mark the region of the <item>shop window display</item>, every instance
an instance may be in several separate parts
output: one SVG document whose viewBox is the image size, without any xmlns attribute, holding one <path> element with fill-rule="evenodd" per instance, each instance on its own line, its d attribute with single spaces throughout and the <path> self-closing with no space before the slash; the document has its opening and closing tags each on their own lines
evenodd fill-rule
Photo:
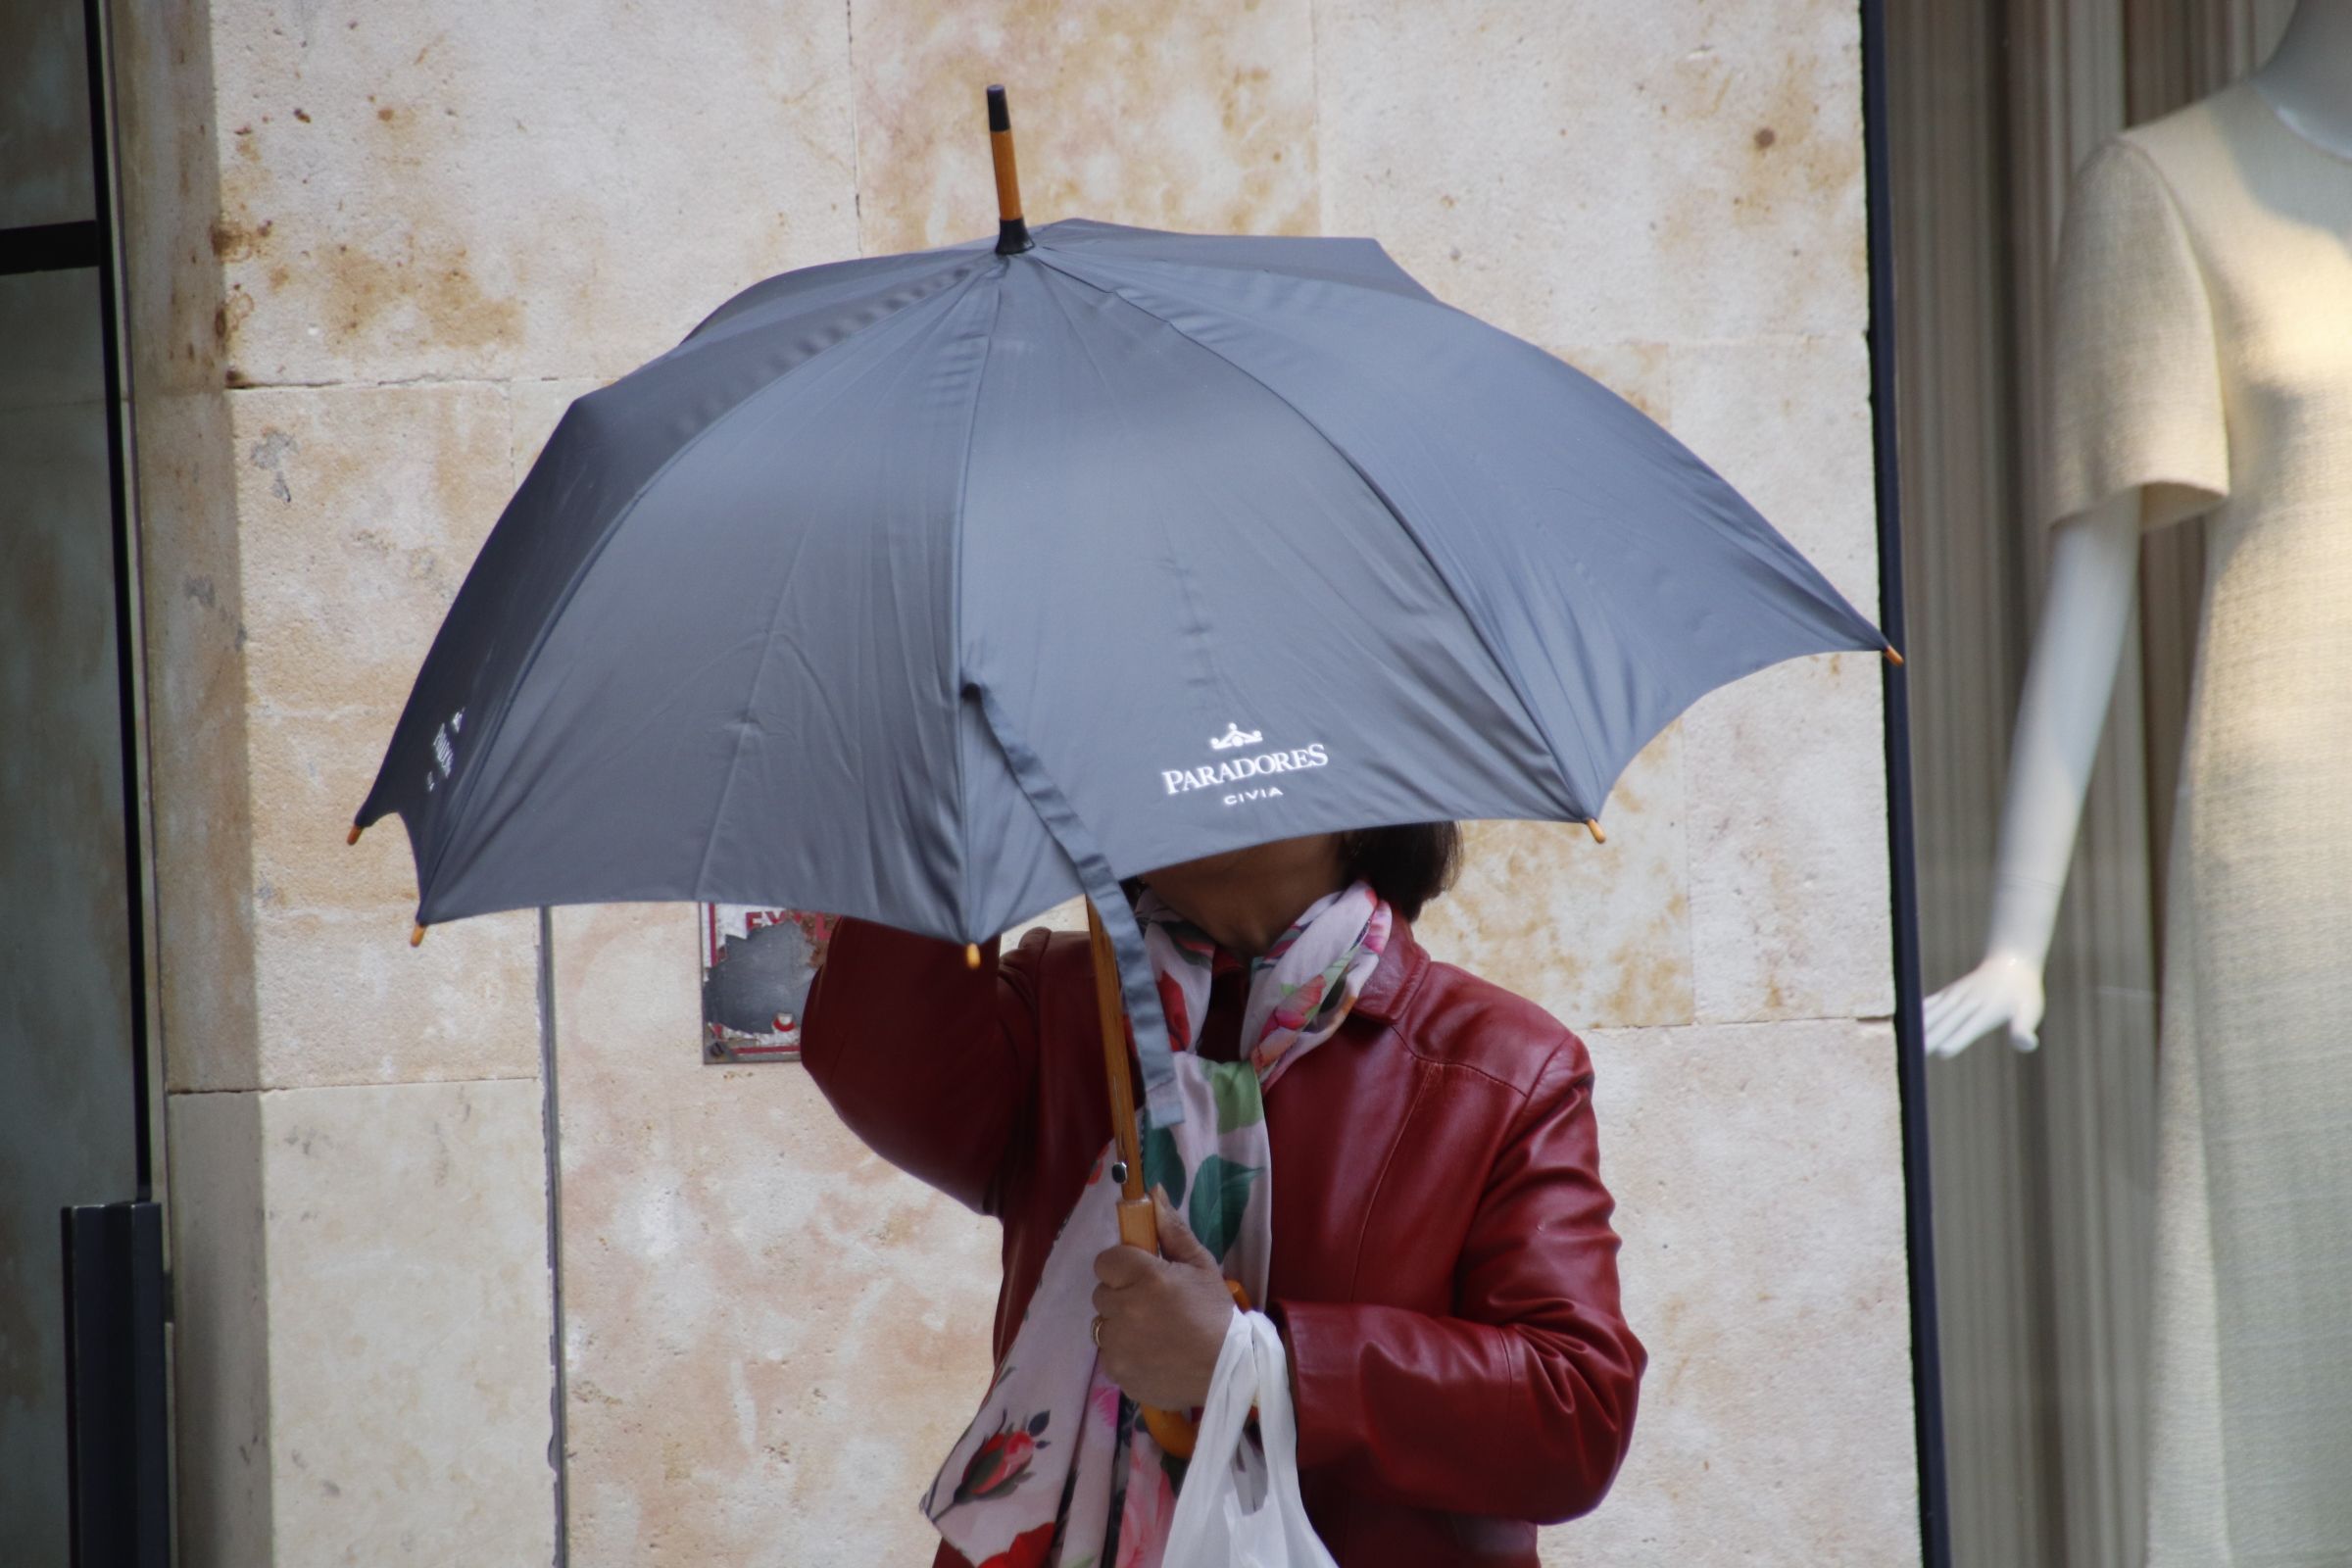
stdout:
<svg viewBox="0 0 2352 1568">
<path fill-rule="evenodd" d="M 2099 735 L 2133 617 L 2144 538 L 2202 517 L 2204 582 L 2168 844 L 2154 1122 L 2152 1258 L 2145 1279 L 2106 1281 L 2122 1299 L 2151 1302 L 2142 1367 L 2145 1442 L 2138 1485 L 2148 1564 L 2333 1562 L 2352 1530 L 2352 839 L 2332 802 L 2352 768 L 2352 3 L 2303 0 L 2258 72 L 2107 140 L 2075 172 L 2055 268 L 2037 458 L 2024 485 L 2034 519 L 2048 524 L 2048 576 L 2017 715 L 1982 961 L 1928 999 L 1928 1049 L 1952 1057 L 1987 1034 L 2032 1049 L 2042 1030 L 2044 975 Z M 1960 1440 L 1953 1470 L 1993 1460 Z M 1958 1561 L 1975 1561 L 1965 1516 L 1955 1530 Z M 2116 1504 L 2075 1493 L 2057 1511 Z"/>
</svg>

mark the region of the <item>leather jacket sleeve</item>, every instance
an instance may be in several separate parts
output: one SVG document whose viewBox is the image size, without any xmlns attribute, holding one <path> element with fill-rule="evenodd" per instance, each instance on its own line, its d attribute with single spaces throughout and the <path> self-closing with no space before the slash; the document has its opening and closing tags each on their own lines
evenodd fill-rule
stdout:
<svg viewBox="0 0 2352 1568">
<path fill-rule="evenodd" d="M 962 947 L 846 917 L 837 926 L 804 1010 L 802 1062 L 843 1121 L 884 1159 L 980 1212 L 994 1214 L 1000 1166 L 1024 1117 L 1033 1113 L 1039 1029 L 1033 1000 L 1036 961 L 1045 933 L 1033 932 L 1000 963 L 997 941 L 984 945 L 979 968 L 968 967 Z"/>
<path fill-rule="evenodd" d="M 1332 1466 L 1348 1489 L 1417 1507 L 1548 1523 L 1580 1516 L 1601 1501 L 1627 1449 L 1645 1353 L 1619 1314 L 1611 1198 L 1599 1181 L 1596 1132 L 1589 1096 L 1592 1073 L 1581 1044 L 1570 1036 L 1554 1051 L 1491 1168 L 1455 1271 L 1454 1314 L 1444 1318 L 1385 1305 L 1278 1300 L 1269 1306 L 1291 1351 L 1301 1471 Z"/>
</svg>

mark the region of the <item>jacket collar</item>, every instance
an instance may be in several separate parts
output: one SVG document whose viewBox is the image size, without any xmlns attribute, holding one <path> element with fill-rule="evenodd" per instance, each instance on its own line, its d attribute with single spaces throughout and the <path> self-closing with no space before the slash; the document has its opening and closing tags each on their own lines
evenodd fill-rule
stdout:
<svg viewBox="0 0 2352 1568">
<path fill-rule="evenodd" d="M 1391 1023 L 1402 1013 L 1431 959 L 1415 939 L 1408 921 L 1398 914 L 1392 928 L 1391 940 L 1353 1006 L 1352 1014 Z"/>
</svg>

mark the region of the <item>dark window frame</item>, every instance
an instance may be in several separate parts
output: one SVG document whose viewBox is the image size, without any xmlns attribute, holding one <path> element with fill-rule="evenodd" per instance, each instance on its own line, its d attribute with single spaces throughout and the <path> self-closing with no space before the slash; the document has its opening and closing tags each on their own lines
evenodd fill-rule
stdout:
<svg viewBox="0 0 2352 1568">
<path fill-rule="evenodd" d="M 1899 1109 L 1901 1126 L 1921 1541 L 1924 1568 L 1951 1568 L 1951 1548 L 1932 1212 L 1922 976 L 1912 793 L 1909 702 L 1904 670 L 1888 666 L 1884 672 L 1885 738 Z M 1906 644 L 1897 471 L 1894 262 L 1888 184 L 1890 172 L 1886 0 L 1860 0 L 1867 220 L 1870 372 L 1881 593 L 1881 626 L 1896 649 Z"/>
</svg>

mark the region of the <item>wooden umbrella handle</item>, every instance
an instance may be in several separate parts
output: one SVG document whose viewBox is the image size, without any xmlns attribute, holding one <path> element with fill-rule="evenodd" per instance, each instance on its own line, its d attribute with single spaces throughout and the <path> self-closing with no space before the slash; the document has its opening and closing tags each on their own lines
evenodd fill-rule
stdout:
<svg viewBox="0 0 2352 1568">
<path fill-rule="evenodd" d="M 1190 1459 L 1198 1440 L 1198 1422 L 1183 1413 L 1143 1406 L 1138 1410 L 1153 1440 L 1163 1451 L 1179 1458 Z M 1240 1283 L 1229 1279 L 1225 1282 L 1238 1309 L 1248 1311 L 1250 1304 L 1246 1291 Z"/>
<path fill-rule="evenodd" d="M 1159 1250 L 1155 1208 L 1146 1193 L 1121 987 L 1115 955 L 1097 908 L 1088 901 L 1088 928 L 1096 984 L 1099 1019 L 1104 1053 L 1115 1145 L 1124 1172 L 1117 1212 L 1121 1243 L 1157 1255 Z M 1139 1409 L 1147 1429 L 1164 1452 L 1189 1459 L 1197 1443 L 1199 1424 L 1184 1414 L 1146 1406 Z M 1238 1308 L 1250 1309 L 1247 1290 L 1236 1281 L 1225 1281 Z"/>
<path fill-rule="evenodd" d="M 1098 910 L 1090 900 L 1087 905 L 1089 937 L 1096 983 L 1099 1022 L 1104 1054 L 1114 1140 L 1123 1174 L 1117 1212 L 1122 1243 L 1157 1254 L 1158 1244 L 1155 1218 L 1145 1185 L 1120 982 L 1115 955 Z"/>
</svg>

